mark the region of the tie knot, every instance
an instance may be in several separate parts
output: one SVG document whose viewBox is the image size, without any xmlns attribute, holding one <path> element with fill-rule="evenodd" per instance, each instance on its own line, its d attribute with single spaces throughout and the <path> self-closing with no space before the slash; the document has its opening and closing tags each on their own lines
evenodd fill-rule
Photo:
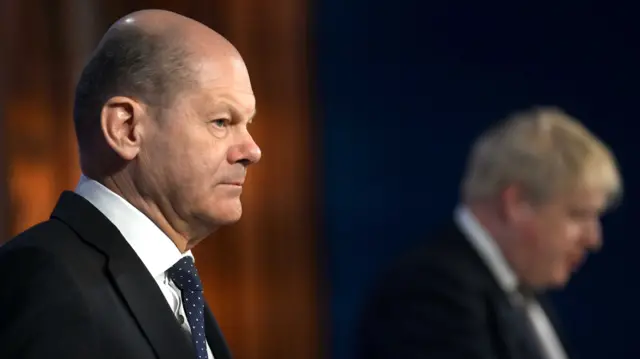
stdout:
<svg viewBox="0 0 640 359">
<path fill-rule="evenodd" d="M 194 264 L 193 258 L 187 256 L 182 258 L 168 270 L 168 275 L 172 280 L 181 290 L 202 291 L 202 284 Z"/>
</svg>

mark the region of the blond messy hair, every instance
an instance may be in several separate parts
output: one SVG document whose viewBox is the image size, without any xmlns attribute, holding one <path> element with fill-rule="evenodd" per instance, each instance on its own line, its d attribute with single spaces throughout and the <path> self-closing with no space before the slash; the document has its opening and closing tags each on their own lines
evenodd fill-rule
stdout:
<svg viewBox="0 0 640 359">
<path fill-rule="evenodd" d="M 609 195 L 610 204 L 620 199 L 622 194 L 622 181 L 614 155 L 606 145 L 577 120 L 558 108 L 552 107 L 536 107 L 525 111 L 515 113 L 481 135 L 473 145 L 461 189 L 462 199 L 467 202 L 496 199 L 507 186 L 515 184 L 521 186 L 531 201 L 542 202 L 562 191 L 580 187 L 603 189 Z"/>
</svg>

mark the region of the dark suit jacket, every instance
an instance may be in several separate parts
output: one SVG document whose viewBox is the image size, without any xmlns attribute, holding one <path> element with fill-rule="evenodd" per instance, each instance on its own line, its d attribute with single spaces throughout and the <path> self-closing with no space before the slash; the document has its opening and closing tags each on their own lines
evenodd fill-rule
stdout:
<svg viewBox="0 0 640 359">
<path fill-rule="evenodd" d="M 432 237 L 424 246 L 398 261 L 387 274 L 377 287 L 363 314 L 358 345 L 358 359 L 540 359 L 532 347 L 531 335 L 525 334 L 522 319 L 483 261 L 457 227 L 452 223 Z M 550 311 L 545 298 L 540 298 L 542 304 L 554 325 L 562 341 L 566 343 L 558 326 L 555 315 Z"/>
<path fill-rule="evenodd" d="M 27 230 L 0 248 L 0 358 L 67 359 L 81 358 L 130 359 L 195 359 L 195 352 L 189 336 L 183 331 L 154 279 L 114 225 L 84 198 L 71 192 L 64 192 L 49 220 Z M 216 359 L 230 359 L 231 355 L 211 312 L 207 306 L 205 318 L 207 340 Z"/>
</svg>

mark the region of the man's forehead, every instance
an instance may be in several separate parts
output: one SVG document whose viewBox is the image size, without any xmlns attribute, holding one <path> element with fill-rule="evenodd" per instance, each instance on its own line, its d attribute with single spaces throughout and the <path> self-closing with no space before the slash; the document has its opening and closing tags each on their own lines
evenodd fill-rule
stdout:
<svg viewBox="0 0 640 359">
<path fill-rule="evenodd" d="M 255 111 L 255 98 L 248 74 L 242 62 L 229 57 L 226 61 L 215 61 L 205 60 L 198 63 L 195 73 L 197 77 L 196 87 L 193 89 L 200 101 L 207 106 L 223 105 L 227 105 L 246 116 L 252 116 Z"/>
<path fill-rule="evenodd" d="M 196 62 L 195 67 L 195 71 L 200 82 L 206 86 L 231 86 L 251 88 L 250 78 L 244 62 L 240 59 L 232 56 L 216 59 L 210 58 L 206 58 Z"/>
<path fill-rule="evenodd" d="M 226 108 L 248 117 L 254 117 L 256 110 L 256 102 L 254 94 L 252 92 L 241 89 L 237 89 L 232 87 L 218 87 L 208 89 L 202 92 L 202 96 L 199 96 L 199 102 L 213 110 L 224 109 Z"/>
<path fill-rule="evenodd" d="M 572 207 L 591 207 L 595 208 L 604 207 L 607 202 L 610 195 L 609 191 L 603 188 L 577 188 L 565 194 L 562 199 L 565 204 Z"/>
</svg>

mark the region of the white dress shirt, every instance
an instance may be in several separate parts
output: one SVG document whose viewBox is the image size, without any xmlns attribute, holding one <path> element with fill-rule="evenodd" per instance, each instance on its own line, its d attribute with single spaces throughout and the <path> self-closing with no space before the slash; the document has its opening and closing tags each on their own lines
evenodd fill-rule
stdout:
<svg viewBox="0 0 640 359">
<path fill-rule="evenodd" d="M 167 271 L 184 256 L 193 256 L 190 250 L 182 254 L 168 236 L 163 232 L 145 215 L 124 199 L 99 183 L 86 177 L 82 176 L 75 192 L 86 199 L 92 204 L 116 226 L 155 280 L 166 299 L 169 306 L 168 310 L 172 310 L 178 321 L 184 330 L 191 333 L 182 304 L 181 292 L 168 276 Z M 207 350 L 209 359 L 214 359 L 211 350 L 207 342 Z"/>
<path fill-rule="evenodd" d="M 455 222 L 488 267 L 499 284 L 506 294 L 515 300 L 518 300 L 512 296 L 517 292 L 518 280 L 515 274 L 506 260 L 497 244 L 489 234 L 481 225 L 470 210 L 466 206 L 461 206 L 456 209 L 454 216 Z M 559 340 L 555 331 L 546 314 L 537 301 L 533 300 L 526 302 L 526 311 L 545 353 L 547 359 L 567 359 L 567 356 Z"/>
</svg>

